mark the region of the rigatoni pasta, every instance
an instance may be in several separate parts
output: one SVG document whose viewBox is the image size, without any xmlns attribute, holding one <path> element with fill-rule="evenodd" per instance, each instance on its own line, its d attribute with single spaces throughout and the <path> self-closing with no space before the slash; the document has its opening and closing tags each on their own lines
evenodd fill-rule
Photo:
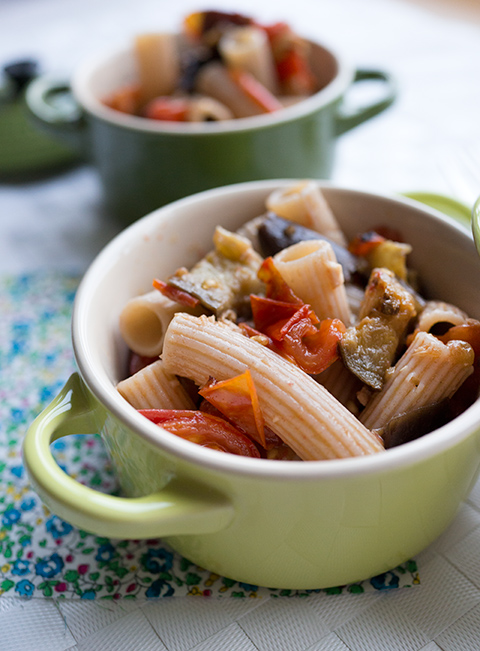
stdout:
<svg viewBox="0 0 480 651">
<path fill-rule="evenodd" d="M 357 419 L 320 385 L 306 375 L 295 366 L 279 358 L 267 348 L 243 335 L 235 329 L 205 316 L 197 318 L 184 314 L 176 314 L 167 331 L 162 358 L 166 369 L 172 373 L 190 378 L 200 385 L 205 384 L 211 375 L 222 380 L 239 374 L 248 368 L 252 374 L 266 422 L 303 460 L 340 458 L 378 452 L 384 449 L 380 440 L 359 423 Z"/>
<path fill-rule="evenodd" d="M 189 269 L 180 267 L 164 281 L 155 279 L 153 293 L 130 300 L 120 316 L 121 329 L 132 352 L 132 360 L 147 349 L 141 345 L 153 338 L 149 318 L 137 317 L 145 303 L 160 324 L 161 336 L 156 338 L 155 361 L 138 359 L 145 367 L 118 383 L 118 391 L 142 414 L 167 431 L 211 449 L 271 460 L 329 460 L 382 453 L 387 448 L 406 443 L 453 419 L 480 394 L 480 324 L 456 306 L 436 299 L 425 299 L 407 280 L 415 277 L 408 265 L 409 244 L 389 240 L 376 231 L 357 235 L 349 242 L 349 251 L 318 230 L 309 230 L 271 212 L 289 207 L 286 213 L 298 220 L 298 194 L 314 182 L 308 181 L 284 187 L 267 198 L 264 215 L 246 216 L 246 224 L 235 234 L 218 225 L 213 234 L 213 249 Z M 272 238 L 267 239 L 262 229 L 268 221 Z M 372 268 L 372 260 L 384 262 L 385 266 Z M 265 251 L 275 244 L 276 254 Z M 324 231 L 326 222 L 315 222 Z M 132 325 L 133 337 L 124 324 Z"/>
<path fill-rule="evenodd" d="M 117 391 L 136 409 L 152 409 L 161 405 L 166 409 L 193 409 L 194 404 L 176 376 L 168 371 L 161 360 L 157 360 L 117 384 Z"/>
<path fill-rule="evenodd" d="M 134 39 L 133 56 L 137 71 L 136 80 L 116 90 L 104 99 L 104 104 L 110 108 L 142 118 L 172 122 L 213 122 L 271 114 L 309 96 L 328 83 L 322 76 L 321 65 L 312 65 L 309 42 L 299 37 L 286 23 L 264 25 L 248 16 L 220 11 L 202 11 L 187 15 L 179 35 L 161 32 L 140 34 Z"/>
<path fill-rule="evenodd" d="M 275 266 L 292 290 L 306 303 L 310 304 L 319 318 L 339 318 L 346 326 L 350 325 L 351 315 L 343 277 L 342 267 L 337 261 L 331 245 L 326 240 L 309 240 L 288 247 L 274 256 Z"/>
<path fill-rule="evenodd" d="M 446 345 L 429 333 L 419 332 L 392 371 L 382 390 L 373 396 L 360 416 L 360 420 L 368 427 L 374 429 L 382 427 L 395 417 L 412 409 L 439 402 L 452 395 L 473 371 L 474 353 L 471 346 L 463 341 L 451 341 Z"/>
</svg>

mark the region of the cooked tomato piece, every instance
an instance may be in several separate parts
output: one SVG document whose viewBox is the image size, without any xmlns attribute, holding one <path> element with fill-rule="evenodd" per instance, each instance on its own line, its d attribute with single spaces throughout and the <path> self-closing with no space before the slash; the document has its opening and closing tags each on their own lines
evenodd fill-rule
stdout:
<svg viewBox="0 0 480 651">
<path fill-rule="evenodd" d="M 167 96 L 161 96 L 153 99 L 147 104 L 144 110 L 144 116 L 150 119 L 166 121 L 187 121 L 188 117 L 189 105 L 188 101 L 182 98 L 175 98 Z"/>
<path fill-rule="evenodd" d="M 306 57 L 297 47 L 290 47 L 276 63 L 277 74 L 281 83 L 291 92 L 298 95 L 311 94 L 315 89 L 317 82 Z"/>
<path fill-rule="evenodd" d="M 133 84 L 131 85 L 125 86 L 112 93 L 109 97 L 104 100 L 104 102 L 108 107 L 127 114 L 134 115 L 137 113 L 140 105 L 140 84 Z"/>
<path fill-rule="evenodd" d="M 321 322 L 310 306 L 304 303 L 300 306 L 251 295 L 251 300 L 255 329 L 263 333 L 272 340 L 276 351 L 294 362 L 308 374 L 319 374 L 339 358 L 338 344 L 346 330 L 345 324 L 337 319 L 325 319 Z"/>
<path fill-rule="evenodd" d="M 298 297 L 284 280 L 277 268 L 272 257 L 267 257 L 263 262 L 258 271 L 258 278 L 266 284 L 266 294 L 267 298 L 294 304 L 299 305 L 303 305 L 303 301 Z"/>
<path fill-rule="evenodd" d="M 146 409 L 137 411 L 155 423 L 171 433 L 204 447 L 237 455 L 260 458 L 260 454 L 254 443 L 243 433 L 231 424 L 222 418 L 197 410 Z"/>
<path fill-rule="evenodd" d="M 154 279 L 152 284 L 154 288 L 160 291 L 163 295 L 172 300 L 188 307 L 197 307 L 200 303 L 199 299 L 189 293 L 182 290 L 159 279 Z"/>
<path fill-rule="evenodd" d="M 302 319 L 293 325 L 284 336 L 282 343 L 283 349 L 287 354 L 294 359 L 298 366 L 308 374 L 318 374 L 322 372 L 339 358 L 338 344 L 346 329 L 342 321 L 335 319 L 323 319 L 313 333 L 311 325 L 307 319 Z"/>
<path fill-rule="evenodd" d="M 244 373 L 223 381 L 212 381 L 200 390 L 199 394 L 214 406 L 250 438 L 266 448 L 266 442 L 264 428 L 264 420 L 259 403 L 257 392 L 250 372 L 248 368 Z"/>
</svg>

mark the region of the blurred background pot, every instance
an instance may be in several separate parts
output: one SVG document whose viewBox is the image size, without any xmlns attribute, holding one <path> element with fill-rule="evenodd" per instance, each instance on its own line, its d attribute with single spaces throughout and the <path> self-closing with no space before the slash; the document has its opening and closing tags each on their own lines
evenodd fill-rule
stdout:
<svg viewBox="0 0 480 651">
<path fill-rule="evenodd" d="M 73 95 L 81 110 L 81 114 L 55 102 L 60 90 L 63 95 L 67 83 L 63 80 L 41 77 L 29 86 L 26 96 L 27 105 L 38 125 L 66 139 L 70 146 L 74 138 L 80 151 L 97 166 L 102 181 L 106 203 L 113 215 L 127 224 L 162 205 L 196 192 L 233 183 L 259 179 L 308 177 L 329 178 L 332 172 L 336 137 L 383 111 L 393 103 L 396 93 L 395 84 L 388 73 L 378 70 L 355 70 L 330 50 L 320 45 L 314 45 L 312 58 L 325 86 L 318 93 L 295 105 L 273 114 L 212 123 L 165 123 L 120 113 L 105 106 L 101 101 L 115 90 L 137 79 L 133 50 L 115 52 L 87 63 L 74 74 L 71 83 Z M 351 88 L 365 81 L 374 81 L 380 88 L 374 99 L 360 105 L 349 101 Z"/>
</svg>

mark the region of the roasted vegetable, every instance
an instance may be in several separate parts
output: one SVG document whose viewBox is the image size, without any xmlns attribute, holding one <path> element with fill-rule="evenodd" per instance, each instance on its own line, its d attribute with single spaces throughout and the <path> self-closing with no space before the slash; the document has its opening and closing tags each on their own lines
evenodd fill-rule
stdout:
<svg viewBox="0 0 480 651">
<path fill-rule="evenodd" d="M 360 310 L 358 324 L 347 329 L 340 343 L 340 350 L 344 362 L 350 370 L 369 386 L 375 389 L 381 389 L 386 371 L 393 363 L 399 346 L 411 320 L 416 314 L 416 307 L 413 295 L 395 277 L 394 273 L 386 269 L 375 269 L 371 275 Z"/>
<path fill-rule="evenodd" d="M 323 239 L 329 242 L 332 247 L 338 262 L 342 266 L 345 282 L 349 282 L 354 274 L 364 268 L 364 262 L 352 254 L 344 247 L 315 231 L 278 216 L 272 212 L 268 212 L 258 227 L 258 237 L 263 257 L 273 256 L 280 251 L 292 245 L 305 240 L 314 240 Z"/>
<path fill-rule="evenodd" d="M 415 409 L 407 413 L 402 414 L 394 418 L 383 428 L 377 431 L 381 436 L 387 449 L 412 441 L 428 433 L 437 429 L 450 421 L 453 416 L 449 398 L 439 402 Z"/>
<path fill-rule="evenodd" d="M 261 256 L 253 250 L 251 243 L 247 239 L 217 226 L 214 236 L 215 249 L 210 252 L 189 271 L 185 268 L 181 268 L 168 278 L 168 284 L 184 291 L 199 299 L 201 303 L 219 317 L 229 310 L 234 310 L 238 316 L 250 316 L 250 294 L 263 292 L 263 284 L 257 277 L 258 270 L 263 260 Z"/>
</svg>

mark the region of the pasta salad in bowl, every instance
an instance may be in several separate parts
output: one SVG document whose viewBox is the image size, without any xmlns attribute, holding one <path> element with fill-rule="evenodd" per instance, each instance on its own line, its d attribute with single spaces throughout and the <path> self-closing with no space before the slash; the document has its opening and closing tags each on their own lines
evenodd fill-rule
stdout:
<svg viewBox="0 0 480 651">
<path fill-rule="evenodd" d="M 381 196 L 309 180 L 244 183 L 201 193 L 165 207 L 145 217 L 116 237 L 95 260 L 78 289 L 73 318 L 73 344 L 79 369 L 56 400 L 31 426 L 25 444 L 25 461 L 32 481 L 48 506 L 61 517 L 100 535 L 135 538 L 161 536 L 183 555 L 214 572 L 249 583 L 286 588 L 319 588 L 357 581 L 387 571 L 422 550 L 446 528 L 476 479 L 480 464 L 479 351 L 479 259 L 469 233 L 462 226 L 412 200 Z M 47 446 L 53 437 L 100 430 L 126 497 L 102 496 L 76 483 L 56 467 Z"/>
</svg>

